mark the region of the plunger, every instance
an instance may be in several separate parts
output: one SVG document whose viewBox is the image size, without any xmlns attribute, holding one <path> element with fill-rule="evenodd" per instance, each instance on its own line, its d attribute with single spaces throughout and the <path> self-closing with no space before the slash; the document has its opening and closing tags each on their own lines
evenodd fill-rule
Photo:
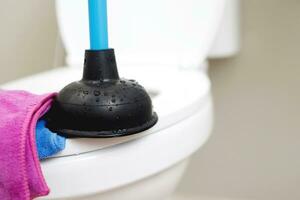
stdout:
<svg viewBox="0 0 300 200">
<path fill-rule="evenodd" d="M 51 109 L 46 116 L 47 124 L 48 128 L 66 137 L 89 137 L 93 138 L 104 137 L 117 137 L 130 135 L 139 133 L 154 126 L 158 120 L 157 114 L 152 109 L 152 101 L 145 89 L 134 80 L 120 79 L 118 73 L 114 50 L 108 48 L 107 8 L 107 0 L 89 0 L 90 39 L 90 43 L 91 49 L 85 51 L 83 79 L 70 84 L 60 91 Z"/>
</svg>

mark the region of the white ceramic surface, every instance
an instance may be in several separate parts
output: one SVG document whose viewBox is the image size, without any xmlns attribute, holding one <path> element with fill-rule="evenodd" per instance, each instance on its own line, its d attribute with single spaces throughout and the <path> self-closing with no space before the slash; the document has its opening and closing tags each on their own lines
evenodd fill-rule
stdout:
<svg viewBox="0 0 300 200">
<path fill-rule="evenodd" d="M 110 47 L 115 48 L 120 65 L 126 64 L 135 65 L 146 64 L 179 66 L 186 67 L 195 67 L 203 63 L 206 59 L 213 44 L 222 19 L 226 0 L 153 0 L 149 1 L 133 0 L 119 1 L 121 0 L 108 0 L 109 14 L 109 35 Z M 56 0 L 57 6 L 58 23 L 63 41 L 67 52 L 67 64 L 74 66 L 82 62 L 82 57 L 85 49 L 89 48 L 89 42 L 87 5 L 86 1 L 80 0 Z"/>
<path fill-rule="evenodd" d="M 67 142 L 66 149 L 53 157 L 57 157 L 75 155 L 89 152 L 105 148 L 141 137 L 150 134 L 156 133 L 169 127 L 189 117 L 194 113 L 201 109 L 207 103 L 210 92 L 210 83 L 206 74 L 201 70 L 183 70 L 163 67 L 159 68 L 155 68 L 144 66 L 139 67 L 126 67 L 126 70 L 119 72 L 129 78 L 134 78 L 151 91 L 158 94 L 153 100 L 154 109 L 159 114 L 159 121 L 157 125 L 150 129 L 140 134 L 136 135 L 118 138 L 98 139 L 69 139 Z M 81 76 L 81 70 L 77 68 L 68 67 L 70 68 L 62 68 L 35 75 L 5 84 L 0 88 L 9 89 L 25 90 L 39 94 L 58 91 L 64 87 L 67 84 L 75 80 L 79 80 Z"/>
<path fill-rule="evenodd" d="M 212 124 L 212 103 L 210 95 L 210 84 L 208 79 L 206 73 L 200 70 L 178 70 L 170 68 L 160 68 L 148 69 L 145 67 L 140 69 L 142 69 L 144 76 L 140 75 L 140 81 L 148 88 L 152 91 L 157 91 L 158 95 L 153 100 L 155 108 L 161 115 L 160 123 L 156 126 L 156 130 L 150 134 L 140 135 L 144 137 L 124 140 L 117 140 L 95 139 L 91 140 L 83 139 L 76 139 L 68 140 L 66 154 L 59 158 L 53 158 L 42 162 L 43 171 L 52 192 L 48 199 L 74 198 L 94 194 L 98 194 L 139 181 L 168 169 L 185 159 L 202 146 L 210 135 Z M 40 93 L 50 91 L 63 85 L 67 75 L 61 73 L 61 76 L 50 76 L 54 72 L 49 72 L 29 78 L 5 85 L 4 88 L 15 89 L 26 89 Z M 176 79 L 169 78 L 165 79 L 157 74 L 168 74 Z M 188 87 L 184 84 L 180 84 L 178 75 L 186 83 L 193 83 Z M 67 69 L 61 69 L 64 73 L 74 69 L 69 68 Z M 166 185 L 166 189 L 173 185 Z M 181 101 L 176 101 L 177 97 Z"/>
<path fill-rule="evenodd" d="M 51 190 L 50 196 L 43 198 L 52 200 L 83 199 L 90 200 L 102 198 L 112 200 L 116 199 L 133 200 L 137 197 L 141 200 L 148 200 L 155 195 L 155 200 L 163 199 L 170 195 L 184 171 L 186 162 L 182 165 L 176 165 L 185 160 L 205 143 L 211 133 L 213 114 L 210 92 L 210 83 L 206 73 L 199 68 L 206 60 L 220 25 L 225 6 L 225 0 L 154 0 L 150 1 L 130 0 L 123 1 L 109 0 L 110 40 L 111 46 L 116 49 L 120 72 L 121 76 L 135 79 L 151 91 L 158 94 L 153 100 L 154 108 L 158 113 L 160 119 L 156 126 L 138 136 L 113 139 L 77 139 L 67 140 L 67 149 L 55 157 L 42 162 L 43 171 Z M 2 87 L 8 89 L 24 89 L 38 93 L 57 91 L 69 82 L 80 78 L 82 58 L 84 49 L 88 49 L 88 25 L 86 1 L 78 0 L 57 0 L 58 22 L 67 53 L 67 64 L 72 67 L 57 69 L 7 84 Z M 173 182 L 165 182 L 163 190 L 157 177 L 168 177 Z M 138 197 L 132 191 L 141 192 Z M 153 191 L 161 192 L 153 195 Z"/>
</svg>

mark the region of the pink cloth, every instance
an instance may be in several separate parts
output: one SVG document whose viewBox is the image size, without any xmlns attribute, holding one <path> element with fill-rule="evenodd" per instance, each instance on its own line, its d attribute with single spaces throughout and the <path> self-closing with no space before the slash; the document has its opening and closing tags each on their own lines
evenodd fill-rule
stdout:
<svg viewBox="0 0 300 200">
<path fill-rule="evenodd" d="M 45 181 L 42 173 L 37 151 L 35 140 L 35 130 L 37 121 L 49 108 L 55 95 L 56 94 L 39 95 L 35 95 L 22 91 L 6 91 L 0 90 L 0 200 L 30 200 L 37 197 L 46 195 L 49 193 L 49 189 Z"/>
</svg>

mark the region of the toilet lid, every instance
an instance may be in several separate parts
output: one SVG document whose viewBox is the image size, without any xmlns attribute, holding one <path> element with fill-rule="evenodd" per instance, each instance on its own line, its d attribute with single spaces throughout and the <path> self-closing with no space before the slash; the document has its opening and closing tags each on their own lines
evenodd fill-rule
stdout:
<svg viewBox="0 0 300 200">
<path fill-rule="evenodd" d="M 133 140 L 151 134 L 157 133 L 179 123 L 197 112 L 209 101 L 210 87 L 210 82 L 205 72 L 200 70 L 185 70 L 172 68 L 144 66 L 140 67 L 128 67 L 120 69 L 121 73 L 126 77 L 138 80 L 149 92 L 152 96 L 154 108 L 159 117 L 159 122 L 152 128 L 139 134 L 125 137 L 115 138 L 93 139 L 67 139 L 66 149 L 53 157 L 61 157 L 81 154 L 102 149 Z M 81 70 L 69 67 L 57 69 L 29 77 L 3 85 L 1 89 L 16 89 L 27 90 L 34 93 L 40 94 L 50 92 L 58 91 L 67 84 L 81 77 Z"/>
<path fill-rule="evenodd" d="M 110 47 L 116 50 L 119 65 L 140 65 L 144 64 L 163 65 L 180 65 L 186 67 L 194 67 L 199 65 L 204 61 L 212 47 L 222 16 L 225 6 L 225 0 L 153 0 L 149 1 L 133 0 L 119 1 L 121 0 L 111 0 L 108 2 L 109 24 L 109 37 Z M 67 55 L 67 64 L 73 66 L 83 63 L 83 58 L 84 50 L 89 48 L 88 17 L 87 1 L 79 0 L 57 0 L 57 18 L 62 40 L 65 46 Z"/>
</svg>

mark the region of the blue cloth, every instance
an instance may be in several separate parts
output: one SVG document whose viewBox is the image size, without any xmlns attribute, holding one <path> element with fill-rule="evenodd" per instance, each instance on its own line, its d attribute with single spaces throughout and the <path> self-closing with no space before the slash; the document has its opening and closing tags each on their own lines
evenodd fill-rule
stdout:
<svg viewBox="0 0 300 200">
<path fill-rule="evenodd" d="M 55 133 L 51 132 L 47 127 L 46 129 L 46 122 L 43 120 L 39 120 L 36 127 L 36 142 L 38 151 L 38 155 L 40 160 L 47 158 L 61 151 L 65 148 L 66 139 L 65 138 L 60 136 Z"/>
</svg>

